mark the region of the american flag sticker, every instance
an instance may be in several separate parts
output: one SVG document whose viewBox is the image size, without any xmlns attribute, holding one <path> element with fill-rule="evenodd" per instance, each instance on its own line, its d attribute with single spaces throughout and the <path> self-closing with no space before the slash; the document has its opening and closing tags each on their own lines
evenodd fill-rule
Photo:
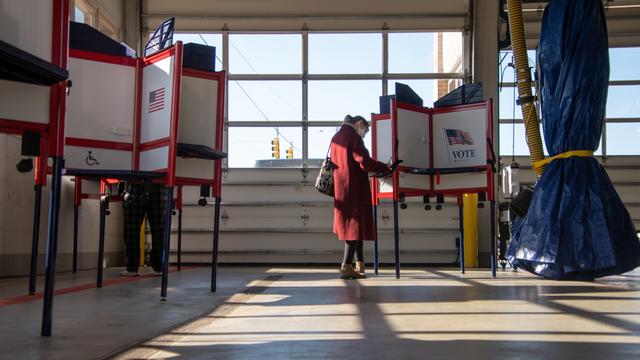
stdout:
<svg viewBox="0 0 640 360">
<path fill-rule="evenodd" d="M 473 145 L 473 138 L 468 132 L 456 129 L 445 129 L 447 137 L 448 143 L 450 145 Z"/>
<path fill-rule="evenodd" d="M 165 88 L 163 87 L 149 92 L 149 98 L 148 113 L 152 113 L 164 109 Z"/>
</svg>

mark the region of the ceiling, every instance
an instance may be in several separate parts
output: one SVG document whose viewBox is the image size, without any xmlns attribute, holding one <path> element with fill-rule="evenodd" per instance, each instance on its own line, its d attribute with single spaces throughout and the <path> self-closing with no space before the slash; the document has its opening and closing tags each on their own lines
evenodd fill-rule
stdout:
<svg viewBox="0 0 640 360">
<path fill-rule="evenodd" d="M 496 17 L 498 10 L 498 2 L 489 0 L 455 0 L 437 1 L 415 0 L 260 0 L 218 0 L 214 1 L 196 0 L 142 0 L 142 28 L 153 29 L 163 20 L 171 16 L 176 16 L 176 30 L 181 31 L 208 32 L 227 31 L 238 32 L 255 31 L 281 32 L 306 30 L 311 31 L 372 31 L 384 29 L 395 31 L 436 31 L 461 30 L 467 28 L 475 6 L 496 6 Z M 604 0 L 611 46 L 640 46 L 640 0 Z M 543 11 L 548 1 L 523 0 L 523 8 L 526 34 L 529 47 L 535 47 L 538 41 Z"/>
</svg>

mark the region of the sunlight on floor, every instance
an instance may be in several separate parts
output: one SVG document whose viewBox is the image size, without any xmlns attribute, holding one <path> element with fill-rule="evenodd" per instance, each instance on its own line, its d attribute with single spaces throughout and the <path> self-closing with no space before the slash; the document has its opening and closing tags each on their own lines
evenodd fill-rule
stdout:
<svg viewBox="0 0 640 360">
<path fill-rule="evenodd" d="M 403 270 L 402 279 L 396 279 L 392 270 L 384 269 L 379 275 L 356 281 L 339 280 L 334 269 L 273 268 L 267 271 L 270 280 L 252 281 L 246 291 L 237 293 L 210 315 L 147 342 L 144 346 L 187 353 L 203 346 L 209 352 L 218 347 L 230 351 L 230 345 L 253 345 L 277 343 L 298 344 L 302 347 L 320 341 L 354 344 L 350 346 L 385 343 L 393 344 L 399 341 L 457 341 L 579 343 L 640 344 L 640 308 L 637 304 L 640 292 L 596 282 L 557 282 L 544 280 L 524 273 L 504 272 L 495 280 L 487 270 L 470 270 L 464 275 L 453 269 Z"/>
</svg>

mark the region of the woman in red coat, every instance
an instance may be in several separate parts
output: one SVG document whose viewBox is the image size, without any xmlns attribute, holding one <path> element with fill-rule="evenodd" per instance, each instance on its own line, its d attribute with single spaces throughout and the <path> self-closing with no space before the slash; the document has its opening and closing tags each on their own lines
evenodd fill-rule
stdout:
<svg viewBox="0 0 640 360">
<path fill-rule="evenodd" d="M 341 271 L 341 278 L 345 279 L 356 278 L 364 278 L 363 240 L 374 240 L 376 236 L 373 221 L 370 184 L 369 185 L 368 173 L 375 173 L 387 172 L 391 169 L 385 164 L 372 159 L 362 140 L 369 128 L 368 122 L 361 116 L 353 116 L 347 115 L 340 129 L 331 139 L 330 154 L 331 161 L 337 166 L 333 169 L 334 187 L 334 221 L 333 230 L 338 236 L 339 240 L 345 241 L 345 248 Z M 352 267 L 354 255 L 356 255 L 356 270 Z"/>
</svg>

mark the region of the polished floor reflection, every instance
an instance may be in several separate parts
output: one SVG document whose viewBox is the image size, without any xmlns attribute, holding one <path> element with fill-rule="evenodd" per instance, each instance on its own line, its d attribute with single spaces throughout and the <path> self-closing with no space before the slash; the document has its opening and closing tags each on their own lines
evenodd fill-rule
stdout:
<svg viewBox="0 0 640 360">
<path fill-rule="evenodd" d="M 290 268 L 270 268 L 242 291 L 234 294 L 213 312 L 147 341 L 116 356 L 117 359 L 163 358 L 174 359 L 335 359 L 344 357 L 370 359 L 633 359 L 640 359 L 640 273 L 632 273 L 591 282 L 558 282 L 541 279 L 525 273 L 507 271 L 499 273 L 494 280 L 486 270 L 469 271 L 463 276 L 457 270 L 432 268 L 403 270 L 403 278 L 396 280 L 391 270 L 383 270 L 379 275 L 363 280 L 339 280 L 334 269 Z"/>
</svg>

